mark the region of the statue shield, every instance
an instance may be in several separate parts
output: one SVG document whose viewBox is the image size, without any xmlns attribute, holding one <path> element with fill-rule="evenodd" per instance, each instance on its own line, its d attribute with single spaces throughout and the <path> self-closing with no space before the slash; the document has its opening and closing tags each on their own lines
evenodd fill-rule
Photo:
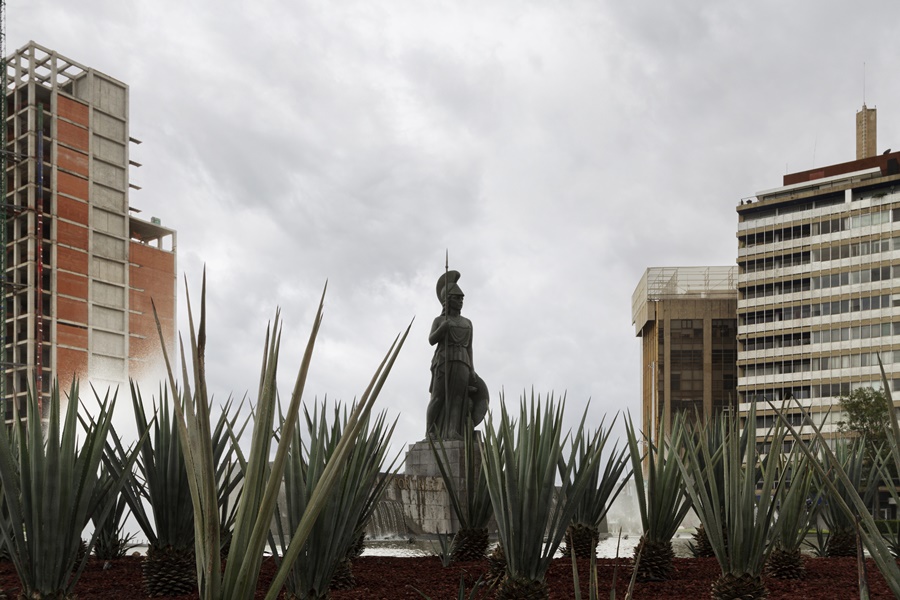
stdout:
<svg viewBox="0 0 900 600">
<path fill-rule="evenodd" d="M 475 388 L 469 395 L 471 402 L 471 416 L 474 427 L 482 422 L 487 412 L 489 401 L 489 392 L 487 386 L 481 377 L 476 374 Z"/>
</svg>

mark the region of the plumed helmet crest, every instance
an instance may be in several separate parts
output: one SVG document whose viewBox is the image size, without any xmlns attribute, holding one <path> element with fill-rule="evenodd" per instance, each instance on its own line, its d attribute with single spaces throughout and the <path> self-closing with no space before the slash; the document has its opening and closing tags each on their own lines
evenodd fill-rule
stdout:
<svg viewBox="0 0 900 600">
<path fill-rule="evenodd" d="M 460 273 L 454 270 L 450 270 L 440 276 L 436 285 L 436 292 L 438 300 L 443 304 L 445 300 L 445 293 L 461 295 L 465 295 L 457 284 L 457 283 L 460 278 Z"/>
</svg>

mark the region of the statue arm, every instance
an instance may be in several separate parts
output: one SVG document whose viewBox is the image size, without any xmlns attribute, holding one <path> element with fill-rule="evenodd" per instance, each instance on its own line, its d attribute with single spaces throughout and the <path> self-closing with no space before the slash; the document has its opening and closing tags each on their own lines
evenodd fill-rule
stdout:
<svg viewBox="0 0 900 600">
<path fill-rule="evenodd" d="M 430 345 L 435 345 L 444 340 L 447 328 L 446 319 L 443 317 L 438 317 L 434 319 L 428 340 Z"/>
</svg>

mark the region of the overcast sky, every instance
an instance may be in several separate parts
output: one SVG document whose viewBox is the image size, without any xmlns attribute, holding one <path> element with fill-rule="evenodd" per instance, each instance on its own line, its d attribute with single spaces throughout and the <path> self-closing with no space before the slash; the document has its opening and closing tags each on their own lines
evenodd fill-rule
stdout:
<svg viewBox="0 0 900 600">
<path fill-rule="evenodd" d="M 204 263 L 209 271 L 209 385 L 219 399 L 256 390 L 265 326 L 280 305 L 284 319 L 283 394 L 290 389 L 322 287 L 328 279 L 326 313 L 306 395 L 350 400 L 359 395 L 394 336 L 415 316 L 412 332 L 378 404 L 399 420 L 394 447 L 423 438 L 432 350 L 426 340 L 431 321 L 440 311 L 434 284 L 444 269 L 445 250 L 466 294 L 464 313 L 474 322 L 475 366 L 498 404 L 501 388 L 514 406 L 524 389 L 567 395 L 568 420 L 574 424 L 590 398 L 589 424 L 622 410 L 640 411 L 639 341 L 631 324 L 631 294 L 647 266 L 733 265 L 736 254 L 736 206 L 743 197 L 780 185 L 785 173 L 854 159 L 854 115 L 864 102 L 878 108 L 878 151 L 900 146 L 900 3 L 803 0 L 642 2 L 590 1 L 361 2 L 8 0 L 7 51 L 34 41 L 130 85 L 131 135 L 144 143 L 133 147 L 132 205 L 178 231 L 178 266 L 197 298 Z M 186 332 L 184 302 L 178 319 Z"/>
</svg>

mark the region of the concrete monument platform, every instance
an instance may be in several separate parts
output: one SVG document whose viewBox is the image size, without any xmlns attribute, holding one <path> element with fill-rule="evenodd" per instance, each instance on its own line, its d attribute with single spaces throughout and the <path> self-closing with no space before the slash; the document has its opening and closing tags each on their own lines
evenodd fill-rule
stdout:
<svg viewBox="0 0 900 600">
<path fill-rule="evenodd" d="M 421 535 L 451 533 L 458 530 L 459 524 L 453 512 L 449 494 L 428 440 L 426 439 L 410 444 L 406 456 L 404 473 L 394 476 L 386 489 L 382 502 L 403 511 L 402 520 L 407 530 L 406 534 Z M 442 443 L 447 455 L 449 470 L 455 487 L 465 495 L 465 449 L 463 440 L 452 440 Z M 480 470 L 480 455 L 476 459 L 476 468 Z M 436 449 L 441 452 L 439 444 Z"/>
</svg>

